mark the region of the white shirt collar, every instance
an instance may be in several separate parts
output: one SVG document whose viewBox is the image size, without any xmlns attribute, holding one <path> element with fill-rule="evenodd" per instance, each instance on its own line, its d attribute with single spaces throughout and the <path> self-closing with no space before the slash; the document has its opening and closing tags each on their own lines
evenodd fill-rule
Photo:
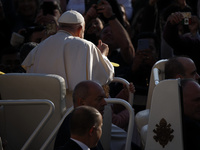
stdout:
<svg viewBox="0 0 200 150">
<path fill-rule="evenodd" d="M 56 32 L 59 32 L 63 33 L 63 32 L 69 35 L 72 35 L 70 33 L 64 30 L 61 30 L 61 29 Z"/>
<path fill-rule="evenodd" d="M 90 148 L 88 146 L 81 142 L 72 138 L 70 139 L 74 141 L 84 150 L 90 150 Z"/>
</svg>

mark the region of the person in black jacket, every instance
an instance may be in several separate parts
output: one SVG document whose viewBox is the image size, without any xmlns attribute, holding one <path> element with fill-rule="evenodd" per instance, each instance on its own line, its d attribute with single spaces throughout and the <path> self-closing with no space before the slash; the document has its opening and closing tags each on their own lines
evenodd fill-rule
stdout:
<svg viewBox="0 0 200 150">
<path fill-rule="evenodd" d="M 200 148 L 200 106 L 200 86 L 195 80 L 191 79 L 182 79 L 181 82 L 183 97 L 183 108 L 184 114 L 183 121 L 183 125 L 184 149 L 187 150 L 199 150 Z"/>
<path fill-rule="evenodd" d="M 172 13 L 168 18 L 168 20 L 165 26 L 163 36 L 166 42 L 173 48 L 175 56 L 176 55 L 186 55 L 190 57 L 195 63 L 197 68 L 197 72 L 200 73 L 200 62 L 199 55 L 200 43 L 200 39 L 196 37 L 184 36 L 179 34 L 178 26 L 181 24 L 184 18 L 184 17 L 181 12 L 175 12 L 177 13 Z"/>
<path fill-rule="evenodd" d="M 78 106 L 80 107 L 76 107 L 71 114 L 70 124 L 69 125 L 70 127 L 71 137 L 64 146 L 63 149 L 64 150 L 82 150 L 86 148 L 91 148 L 96 146 L 102 134 L 102 129 L 103 121 L 102 116 L 98 110 L 93 107 L 87 106 Z"/>
<path fill-rule="evenodd" d="M 106 97 L 105 93 L 102 87 L 97 82 L 89 81 L 83 81 L 79 83 L 78 83 L 75 88 L 73 94 L 73 100 L 74 108 L 76 108 L 83 105 L 88 106 L 89 106 L 96 108 L 103 116 L 104 110 L 104 106 L 107 104 L 104 98 Z M 57 134 L 54 146 L 54 149 L 58 150 L 62 149 L 65 144 L 66 144 L 67 140 L 69 140 L 71 136 L 70 127 L 71 114 L 69 114 L 65 119 L 62 124 Z M 97 145 L 97 146 L 94 147 L 90 149 L 92 150 L 103 150 L 103 148 L 100 142 L 100 140 Z"/>
</svg>

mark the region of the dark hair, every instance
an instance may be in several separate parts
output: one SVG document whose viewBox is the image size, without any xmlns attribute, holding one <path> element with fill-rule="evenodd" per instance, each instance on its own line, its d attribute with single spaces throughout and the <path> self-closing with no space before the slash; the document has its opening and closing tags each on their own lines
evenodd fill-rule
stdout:
<svg viewBox="0 0 200 150">
<path fill-rule="evenodd" d="M 25 30 L 21 32 L 21 35 L 25 37 L 24 43 L 32 41 L 30 39 L 33 33 L 35 32 L 39 32 L 44 30 L 47 28 L 45 26 L 41 25 L 33 24 L 36 26 L 32 26 L 25 28 Z"/>
<path fill-rule="evenodd" d="M 157 43 L 161 43 L 159 42 L 159 38 L 156 33 L 150 32 L 142 32 L 140 33 L 139 33 L 137 37 L 137 41 L 139 40 L 140 39 L 149 38 L 154 40 L 157 52 L 158 53 L 159 53 L 160 47 L 161 46 Z M 137 43 L 136 41 L 135 46 L 136 47 L 137 47 Z"/>
<path fill-rule="evenodd" d="M 85 135 L 94 125 L 95 127 L 99 126 L 100 122 L 99 120 L 99 116 L 101 116 L 100 112 L 96 109 L 95 108 L 90 106 L 87 106 L 83 105 L 85 106 L 80 106 L 75 108 L 72 113 L 70 120 L 70 130 L 71 134 L 79 135 L 81 136 Z"/>
<path fill-rule="evenodd" d="M 40 5 L 40 9 L 44 10 L 43 11 L 43 14 L 46 15 L 48 14 L 53 15 L 53 10 L 58 9 L 61 15 L 62 13 L 62 11 L 60 5 L 60 1 L 58 0 L 54 0 L 58 3 L 56 4 L 55 5 L 53 1 L 43 1 Z"/>
<path fill-rule="evenodd" d="M 38 44 L 39 43 L 32 42 L 29 42 L 25 43 L 21 46 L 20 51 L 20 61 L 23 62 L 26 57 L 32 49 L 36 47 Z"/>
</svg>

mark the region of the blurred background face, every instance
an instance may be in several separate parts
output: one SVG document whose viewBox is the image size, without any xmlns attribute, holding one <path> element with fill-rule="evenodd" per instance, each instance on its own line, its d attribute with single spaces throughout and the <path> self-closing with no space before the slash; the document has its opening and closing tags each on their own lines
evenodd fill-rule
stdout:
<svg viewBox="0 0 200 150">
<path fill-rule="evenodd" d="M 87 28 L 87 34 L 93 34 L 93 33 L 97 35 L 98 36 L 99 36 L 101 31 L 102 31 L 103 27 L 103 23 L 102 22 L 99 18 L 96 18 L 92 20 L 89 24 Z"/>
<path fill-rule="evenodd" d="M 43 4 L 42 2 L 39 8 L 39 10 L 35 19 L 35 23 L 38 24 L 43 25 L 48 27 L 46 28 L 51 28 L 50 30 L 55 30 L 56 33 L 57 28 L 58 24 L 58 18 L 61 16 L 61 12 L 60 5 L 57 0 L 43 0 Z M 51 31 L 53 32 L 54 32 L 54 31 Z"/>
<path fill-rule="evenodd" d="M 23 15 L 24 16 L 31 16 L 35 15 L 37 11 L 37 6 L 38 8 L 37 3 L 37 1 L 35 0 L 16 0 L 17 8 L 16 8 L 19 14 Z"/>
<path fill-rule="evenodd" d="M 114 37 L 113 38 L 113 34 L 110 26 L 107 26 L 102 30 L 100 38 L 102 41 L 102 42 L 106 43 L 109 47 L 109 50 L 112 51 L 114 49 L 118 48 L 117 42 L 116 44 Z"/>
<path fill-rule="evenodd" d="M 86 24 L 85 33 L 85 39 L 86 39 L 92 42 L 96 45 L 98 45 L 98 41 L 100 37 L 101 32 L 104 26 L 102 21 L 98 18 L 96 18 L 90 21 L 90 22 Z"/>
<path fill-rule="evenodd" d="M 150 49 L 152 51 L 156 52 L 156 48 L 154 39 L 150 38 L 141 38 L 143 39 L 139 39 L 138 42 L 137 50 L 145 50 Z"/>
<path fill-rule="evenodd" d="M 42 31 L 33 32 L 29 40 L 32 42 L 40 43 L 45 35 L 45 31 L 44 30 Z"/>
<path fill-rule="evenodd" d="M 43 15 L 45 15 L 45 16 L 49 14 L 50 15 L 52 15 L 56 17 L 60 17 L 61 13 L 60 5 L 57 0 L 44 0 L 42 5 L 41 6 L 41 10 Z"/>
<path fill-rule="evenodd" d="M 150 38 L 141 38 L 143 39 L 139 39 L 138 42 L 136 54 L 136 57 L 140 57 L 140 59 L 143 59 L 143 64 L 148 64 L 150 66 L 154 66 L 152 65 L 156 62 L 157 58 L 158 57 L 156 52 L 157 52 L 154 39 Z"/>
</svg>

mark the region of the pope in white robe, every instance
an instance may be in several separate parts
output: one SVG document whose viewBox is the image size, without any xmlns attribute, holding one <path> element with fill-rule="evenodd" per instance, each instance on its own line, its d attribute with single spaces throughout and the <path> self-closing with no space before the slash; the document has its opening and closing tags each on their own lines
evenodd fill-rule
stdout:
<svg viewBox="0 0 200 150">
<path fill-rule="evenodd" d="M 51 36 L 42 42 L 30 52 L 22 64 L 22 67 L 29 73 L 35 73 L 56 74 L 61 76 L 65 79 L 67 92 L 66 103 L 66 108 L 72 107 L 72 92 L 77 83 L 84 80 L 92 80 L 97 82 L 102 85 L 108 83 L 113 79 L 114 73 L 114 69 L 112 65 L 106 56 L 102 55 L 101 51 L 91 42 L 84 39 L 80 36 L 74 36 L 70 29 L 68 33 L 68 31 L 61 28 L 56 34 Z M 59 22 L 64 24 L 70 22 L 70 24 L 77 23 L 75 24 L 84 22 L 84 18 L 78 18 L 79 20 L 72 18 L 77 15 L 75 11 L 71 11 L 71 13 L 66 14 L 64 13 L 60 18 Z"/>
</svg>

